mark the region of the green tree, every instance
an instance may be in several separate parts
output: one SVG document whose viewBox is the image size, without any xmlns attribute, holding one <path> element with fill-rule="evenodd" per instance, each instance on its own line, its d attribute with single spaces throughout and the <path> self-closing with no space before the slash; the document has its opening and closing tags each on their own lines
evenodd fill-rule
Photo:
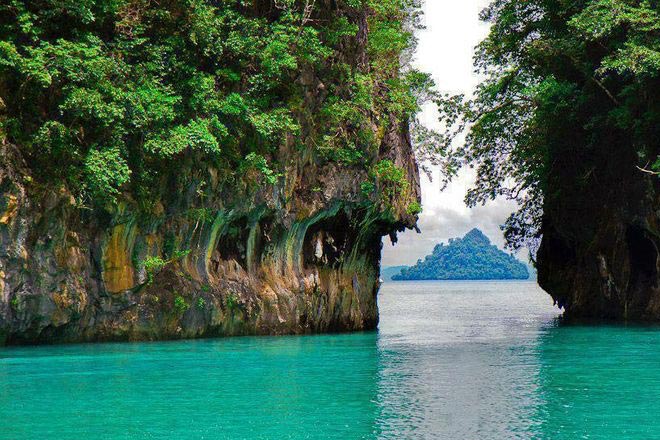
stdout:
<svg viewBox="0 0 660 440">
<path fill-rule="evenodd" d="M 522 208 L 506 221 L 505 234 L 510 246 L 517 248 L 526 245 L 534 247 L 542 232 L 542 215 L 546 206 L 567 205 L 571 200 L 588 199 L 584 196 L 586 189 L 599 185 L 598 179 L 616 172 L 624 153 L 634 157 L 640 173 L 659 169 L 660 127 L 660 2 L 653 0 L 586 0 L 568 2 L 543 0 L 520 1 L 510 0 L 494 0 L 482 13 L 482 19 L 491 24 L 490 34 L 478 47 L 475 64 L 486 79 L 479 86 L 474 100 L 465 103 L 460 97 L 447 97 L 439 101 L 445 121 L 451 128 L 445 140 L 452 141 L 457 133 L 469 126 L 466 142 L 451 152 L 445 162 L 447 173 L 451 178 L 462 165 L 477 167 L 477 182 L 467 195 L 468 205 L 481 204 L 497 197 L 505 197 L 517 201 Z"/>
<path fill-rule="evenodd" d="M 86 206 L 111 209 L 125 192 L 144 202 L 157 197 L 176 170 L 186 164 L 190 167 L 212 166 L 228 175 L 228 181 L 243 178 L 240 170 L 257 169 L 267 184 L 276 184 L 283 166 L 274 161 L 280 146 L 296 143 L 313 159 L 335 161 L 344 166 L 359 166 L 368 170 L 376 160 L 383 133 L 393 124 L 405 123 L 418 109 L 412 80 L 419 84 L 421 75 L 411 70 L 401 79 L 400 54 L 414 42 L 412 22 L 418 10 L 417 0 L 342 0 L 331 6 L 304 0 L 211 1 L 201 0 L 158 2 L 143 0 L 8 0 L 0 3 L 0 97 L 6 110 L 0 117 L 1 135 L 20 148 L 30 168 L 37 170 L 41 183 L 65 184 Z M 367 8 L 369 35 L 366 53 L 358 53 L 359 19 Z M 309 90 L 317 90 L 315 105 L 310 104 Z"/>
</svg>

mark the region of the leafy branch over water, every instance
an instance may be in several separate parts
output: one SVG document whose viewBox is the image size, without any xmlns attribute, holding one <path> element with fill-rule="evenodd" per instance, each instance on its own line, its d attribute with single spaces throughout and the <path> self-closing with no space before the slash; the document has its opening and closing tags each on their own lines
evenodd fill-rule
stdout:
<svg viewBox="0 0 660 440">
<path fill-rule="evenodd" d="M 515 250 L 525 245 L 535 250 L 541 235 L 545 202 L 549 199 L 555 204 L 598 184 L 598 173 L 612 173 L 616 170 L 598 169 L 597 157 L 626 149 L 638 156 L 638 167 L 646 171 L 658 169 L 660 129 L 660 8 L 658 1 L 606 0 L 567 2 L 495 0 L 480 14 L 482 19 L 491 24 L 490 34 L 476 49 L 476 68 L 486 79 L 479 85 L 474 99 L 466 101 L 463 97 L 446 97 L 438 101 L 449 130 L 444 139 L 446 155 L 444 163 L 448 178 L 455 176 L 458 169 L 466 165 L 477 169 L 477 182 L 467 195 L 466 202 L 472 207 L 500 197 L 517 201 L 521 208 L 509 218 L 504 227 L 509 246 Z M 454 148 L 450 144 L 457 134 L 467 131 L 465 143 Z"/>
</svg>

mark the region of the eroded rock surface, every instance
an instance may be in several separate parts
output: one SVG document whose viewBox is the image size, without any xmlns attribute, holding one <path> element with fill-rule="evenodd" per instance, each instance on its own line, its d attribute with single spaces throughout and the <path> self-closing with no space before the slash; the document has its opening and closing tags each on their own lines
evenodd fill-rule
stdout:
<svg viewBox="0 0 660 440">
<path fill-rule="evenodd" d="M 0 221 L 0 328 L 7 343 L 33 342 L 153 339 L 248 334 L 279 334 L 374 329 L 379 319 L 376 300 L 382 236 L 415 224 L 415 218 L 405 213 L 406 200 L 402 200 L 398 220 L 384 219 L 360 199 L 359 186 L 365 175 L 340 170 L 331 165 L 319 170 L 307 163 L 286 180 L 294 190 L 285 198 L 284 188 L 263 188 L 251 200 L 224 207 L 220 197 L 204 207 L 214 216 L 209 219 L 192 218 L 184 195 L 175 194 L 146 220 L 124 200 L 115 215 L 102 219 L 76 209 L 72 195 L 63 188 L 41 188 L 36 185 L 13 147 L 4 143 L 0 173 L 3 200 Z M 403 131 L 399 144 L 386 149 L 399 164 L 415 169 L 408 140 Z M 141 262 L 157 254 L 168 264 L 148 275 Z M 178 258 L 170 256 L 174 247 L 190 252 Z M 200 170 L 198 178 L 211 178 L 213 170 Z M 310 191 L 311 182 L 324 188 L 322 192 Z M 418 198 L 417 186 L 409 197 Z"/>
<path fill-rule="evenodd" d="M 298 139 L 291 136 L 272 157 L 272 162 L 283 165 L 282 177 L 273 185 L 247 175 L 238 181 L 192 154 L 184 155 L 170 175 L 161 180 L 160 200 L 146 211 L 131 192 L 121 194 L 117 205 L 108 210 L 87 209 L 65 185 L 46 184 L 38 169 L 28 166 L 18 147 L 3 139 L 0 149 L 0 341 L 8 344 L 85 341 L 138 340 L 257 334 L 290 334 L 374 329 L 378 323 L 377 292 L 382 237 L 416 225 L 416 212 L 409 207 L 419 203 L 419 178 L 406 123 L 392 121 L 386 129 L 373 123 L 378 147 L 370 161 L 387 161 L 403 171 L 406 188 L 384 206 L 364 191 L 364 183 L 375 179 L 365 167 L 351 166 L 320 159 L 299 147 L 314 133 L 314 116 L 327 88 L 314 71 L 303 67 L 295 83 L 303 89 L 299 123 L 302 129 Z M 367 12 L 356 10 L 359 33 L 341 43 L 349 68 L 369 70 Z"/>
<path fill-rule="evenodd" d="M 567 148 L 564 164 L 551 179 L 549 194 L 544 207 L 545 211 L 543 229 L 544 235 L 538 258 L 538 274 L 540 284 L 564 310 L 567 318 L 609 319 L 616 320 L 660 320 L 659 254 L 660 238 L 658 224 L 660 188 L 657 177 L 641 171 L 635 166 L 638 159 L 631 148 L 605 149 L 591 159 L 596 165 L 591 176 L 577 171 L 584 161 L 571 155 L 579 154 L 579 150 Z"/>
</svg>

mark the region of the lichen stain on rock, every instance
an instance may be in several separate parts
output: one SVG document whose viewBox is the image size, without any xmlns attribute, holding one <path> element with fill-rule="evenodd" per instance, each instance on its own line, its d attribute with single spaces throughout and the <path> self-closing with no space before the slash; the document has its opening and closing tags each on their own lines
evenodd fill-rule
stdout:
<svg viewBox="0 0 660 440">
<path fill-rule="evenodd" d="M 7 302 L 7 298 L 6 293 L 7 293 L 5 279 L 5 273 L 4 271 L 0 270 L 0 301 L 5 302 Z"/>
<path fill-rule="evenodd" d="M 131 258 L 136 235 L 136 227 L 131 224 L 120 224 L 113 228 L 103 252 L 103 280 L 107 291 L 111 293 L 118 293 L 131 289 L 136 286 L 135 279 L 135 271 Z"/>
<path fill-rule="evenodd" d="M 11 221 L 17 214 L 18 210 L 18 199 L 15 195 L 11 194 L 7 197 L 6 207 L 5 211 L 0 217 L 0 224 L 4 225 L 8 225 Z"/>
</svg>

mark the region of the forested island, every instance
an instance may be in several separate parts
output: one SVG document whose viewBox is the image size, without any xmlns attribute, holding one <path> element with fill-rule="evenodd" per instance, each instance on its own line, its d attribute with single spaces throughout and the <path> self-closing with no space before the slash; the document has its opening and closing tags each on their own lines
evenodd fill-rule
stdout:
<svg viewBox="0 0 660 440">
<path fill-rule="evenodd" d="M 527 266 L 511 255 L 499 249 L 478 229 L 473 229 L 462 238 L 450 239 L 448 245 L 442 244 L 437 245 L 432 254 L 421 260 L 414 266 L 402 269 L 399 274 L 392 275 L 391 279 L 395 281 L 420 280 L 527 280 L 530 276 Z"/>
</svg>

